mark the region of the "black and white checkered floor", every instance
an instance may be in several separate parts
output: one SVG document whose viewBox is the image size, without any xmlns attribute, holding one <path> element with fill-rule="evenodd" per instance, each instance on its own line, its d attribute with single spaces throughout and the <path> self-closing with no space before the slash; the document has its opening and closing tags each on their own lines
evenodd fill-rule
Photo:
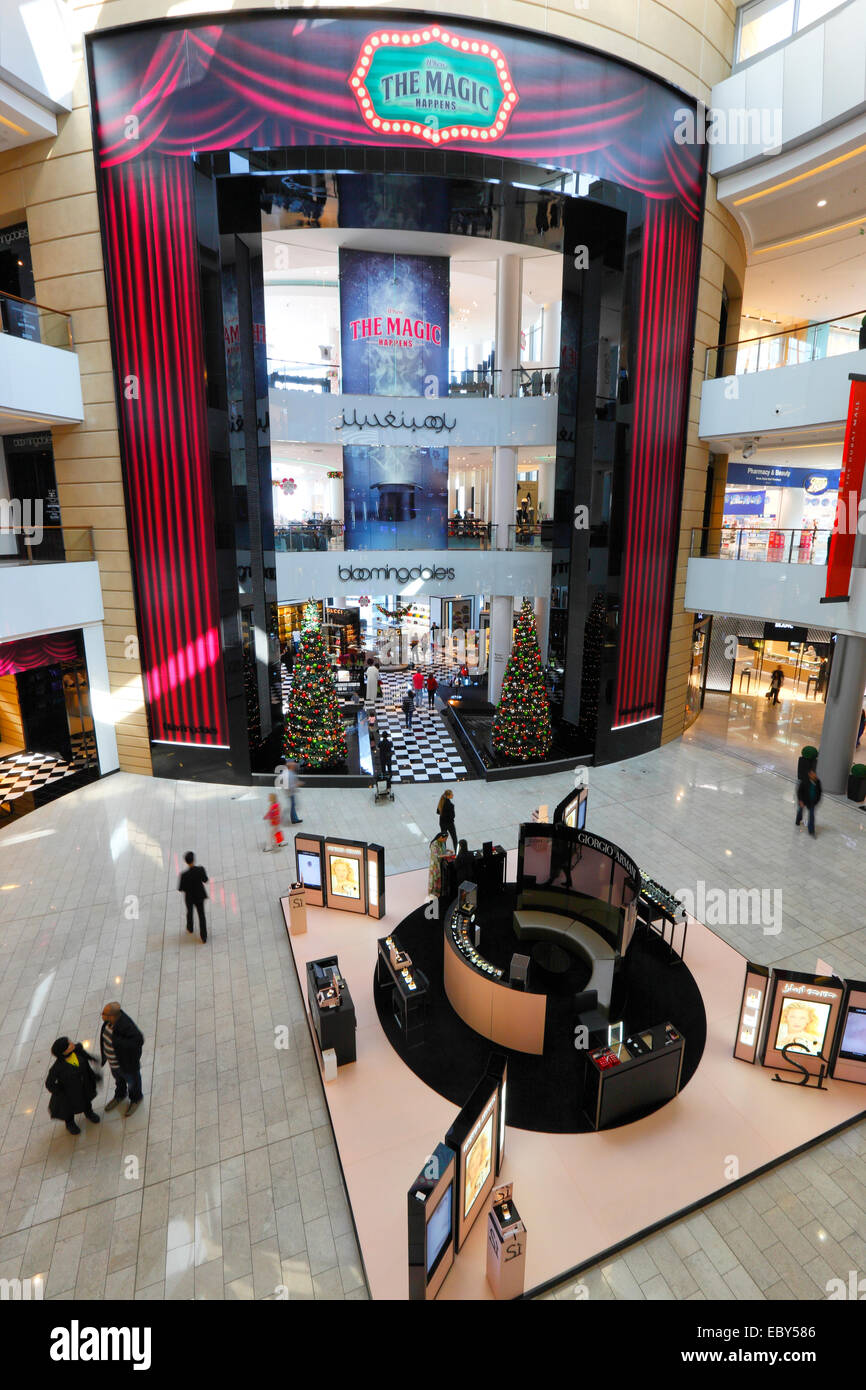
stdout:
<svg viewBox="0 0 866 1390">
<path fill-rule="evenodd" d="M 0 806 L 9 811 L 12 802 L 32 792 L 41 790 L 94 764 L 93 745 L 85 743 L 79 735 L 73 738 L 73 756 L 71 762 L 52 754 L 23 751 L 0 757 Z"/>
<path fill-rule="evenodd" d="M 411 686 L 413 670 L 409 669 L 399 672 L 381 672 L 382 698 L 376 702 L 375 713 L 377 731 L 380 735 L 387 729 L 393 744 L 392 767 L 392 782 L 396 784 L 455 781 L 468 776 L 462 753 L 454 741 L 441 714 L 441 703 L 429 710 L 427 691 L 423 690 L 414 712 L 411 730 L 406 728 L 401 703 L 407 688 Z M 431 670 L 440 682 L 456 674 L 454 664 L 432 663 L 422 667 L 425 677 Z M 288 709 L 291 680 L 283 670 L 282 690 L 284 712 Z"/>
</svg>

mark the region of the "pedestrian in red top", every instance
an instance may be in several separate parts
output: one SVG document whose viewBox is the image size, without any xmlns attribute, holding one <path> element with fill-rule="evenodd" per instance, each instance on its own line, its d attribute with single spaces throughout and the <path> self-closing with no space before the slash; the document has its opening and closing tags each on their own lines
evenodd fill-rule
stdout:
<svg viewBox="0 0 866 1390">
<path fill-rule="evenodd" d="M 435 709 L 435 694 L 438 687 L 438 682 L 435 676 L 431 673 L 427 678 L 426 682 L 426 686 L 428 697 L 428 709 Z"/>
<path fill-rule="evenodd" d="M 412 683 L 414 691 L 415 705 L 419 704 L 424 685 L 424 677 L 423 673 L 420 669 L 416 669 L 412 678 Z"/>
<path fill-rule="evenodd" d="M 281 809 L 276 793 L 271 793 L 269 797 L 269 805 L 264 817 L 269 824 L 271 830 L 272 844 L 265 847 L 265 852 L 278 850 L 282 848 L 283 836 L 280 829 Z"/>
</svg>

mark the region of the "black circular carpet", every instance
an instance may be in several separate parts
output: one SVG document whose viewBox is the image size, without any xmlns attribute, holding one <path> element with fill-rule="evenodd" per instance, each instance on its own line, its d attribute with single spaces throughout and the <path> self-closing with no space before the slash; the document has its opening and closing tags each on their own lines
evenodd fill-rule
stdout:
<svg viewBox="0 0 866 1390">
<path fill-rule="evenodd" d="M 507 1123 L 517 1128 L 550 1133 L 592 1132 L 582 1110 L 583 1058 L 574 1046 L 575 1011 L 574 996 L 584 988 L 591 972 L 588 963 L 569 957 L 570 966 L 559 974 L 543 970 L 534 961 L 531 970 L 532 983 L 549 997 L 544 1054 L 540 1057 L 501 1048 L 468 1027 L 451 1008 L 443 988 L 443 922 L 429 920 L 421 907 L 403 921 L 392 934 L 429 981 L 430 997 L 424 1043 L 408 1050 L 390 1004 L 391 986 L 373 986 L 376 1008 L 383 1031 L 406 1065 L 435 1091 L 456 1105 L 463 1105 L 485 1069 L 490 1053 L 497 1050 L 508 1055 Z M 623 1018 L 626 1036 L 661 1022 L 671 1022 L 685 1038 L 681 1089 L 686 1085 L 699 1065 L 706 1041 L 706 1017 L 698 985 L 685 964 L 670 965 L 668 951 L 653 933 L 637 932 L 621 971 L 622 1004 L 614 1010 L 616 1018 Z M 507 971 L 517 944 L 510 922 L 517 892 L 512 886 L 492 902 L 484 905 L 480 949 L 487 960 Z M 628 1123 L 662 1107 L 654 1105 L 631 1116 Z"/>
</svg>

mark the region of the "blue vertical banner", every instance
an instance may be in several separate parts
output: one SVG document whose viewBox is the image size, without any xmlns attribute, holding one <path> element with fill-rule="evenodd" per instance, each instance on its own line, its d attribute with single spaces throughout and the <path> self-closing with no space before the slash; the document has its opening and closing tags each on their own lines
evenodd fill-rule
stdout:
<svg viewBox="0 0 866 1390">
<path fill-rule="evenodd" d="M 386 549 L 447 548 L 448 448 L 428 447 L 345 445 L 344 450 L 344 501 L 345 545 L 347 549 Z"/>
<path fill-rule="evenodd" d="M 449 258 L 369 252 L 340 249 L 340 275 L 342 389 L 345 394 L 412 397 L 448 395 L 450 265 Z"/>
<path fill-rule="evenodd" d="M 433 398 L 448 395 L 450 267 L 449 258 L 369 252 L 340 249 L 340 275 L 342 390 L 344 394 Z M 447 548 L 448 449 L 366 444 L 343 446 L 345 547 L 375 549 Z"/>
</svg>

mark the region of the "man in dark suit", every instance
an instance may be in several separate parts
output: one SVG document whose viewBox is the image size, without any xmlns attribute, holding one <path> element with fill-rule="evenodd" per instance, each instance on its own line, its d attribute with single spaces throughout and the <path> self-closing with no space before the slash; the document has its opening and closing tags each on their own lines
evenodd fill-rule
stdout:
<svg viewBox="0 0 866 1390">
<path fill-rule="evenodd" d="M 113 1001 L 103 1007 L 100 1038 L 101 1058 L 103 1066 L 108 1062 L 115 1084 L 115 1095 L 105 1106 L 106 1112 L 112 1111 L 128 1094 L 129 1102 L 124 1117 L 132 1115 L 143 1098 L 141 1079 L 141 1056 L 144 1040 L 143 1035 L 134 1022 L 121 1008 L 119 1002 Z"/>
<path fill-rule="evenodd" d="M 191 851 L 185 854 L 184 859 L 188 867 L 179 877 L 178 890 L 184 893 L 186 905 L 186 928 L 188 932 L 193 933 L 193 907 L 197 912 L 202 943 L 207 942 L 207 933 L 204 909 L 204 903 L 208 896 L 204 884 L 209 881 L 204 867 L 195 863 L 195 854 Z"/>
</svg>

